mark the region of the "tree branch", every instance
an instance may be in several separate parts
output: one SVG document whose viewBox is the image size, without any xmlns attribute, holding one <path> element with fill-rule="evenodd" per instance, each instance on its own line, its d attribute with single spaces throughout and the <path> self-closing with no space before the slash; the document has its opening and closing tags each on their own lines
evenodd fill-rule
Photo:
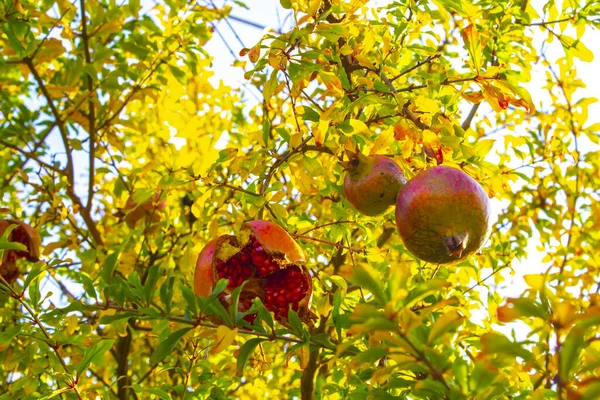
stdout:
<svg viewBox="0 0 600 400">
<path fill-rule="evenodd" d="M 91 210 L 93 202 L 95 177 L 95 161 L 96 139 L 96 116 L 94 98 L 94 85 L 93 78 L 90 73 L 87 73 L 87 85 L 90 96 L 88 100 L 88 113 L 87 117 L 88 121 L 89 145 L 89 155 L 88 196 L 87 203 L 85 207 L 88 212 Z M 85 0 L 80 0 L 82 40 L 86 64 L 92 64 L 90 52 L 89 42 L 85 12 Z"/>
<path fill-rule="evenodd" d="M 14 150 L 31 159 L 35 161 L 42 166 L 57 173 L 61 174 L 65 174 L 65 171 L 43 161 L 35 154 L 31 152 L 22 149 L 17 146 L 10 143 L 0 138 L 0 144 L 6 147 Z"/>
<path fill-rule="evenodd" d="M 470 126 L 474 118 L 481 103 L 478 103 L 473 105 L 467 117 L 463 122 L 461 125 L 461 128 L 466 131 Z"/>
</svg>

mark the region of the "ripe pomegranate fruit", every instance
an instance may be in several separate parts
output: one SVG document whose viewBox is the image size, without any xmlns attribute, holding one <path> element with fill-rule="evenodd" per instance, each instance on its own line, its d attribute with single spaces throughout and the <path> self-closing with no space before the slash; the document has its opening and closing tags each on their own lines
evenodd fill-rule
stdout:
<svg viewBox="0 0 600 400">
<path fill-rule="evenodd" d="M 364 155 L 359 152 L 348 152 L 349 161 L 342 164 L 347 171 L 344 183 L 344 194 L 352 206 L 361 213 L 370 216 L 374 216 L 382 213 L 395 204 L 398 193 L 406 182 L 405 175 L 397 164 L 391 159 L 381 155 Z"/>
<path fill-rule="evenodd" d="M 396 222 L 399 233 L 407 249 L 418 258 L 424 261 L 441 264 L 457 262 L 478 251 L 487 239 L 490 229 L 490 202 L 484 189 L 472 178 L 460 170 L 445 166 L 437 166 L 422 172 L 408 182 L 399 192 L 396 207 Z"/>
<path fill-rule="evenodd" d="M 25 259 L 31 262 L 35 262 L 39 261 L 41 240 L 36 230 L 29 225 L 20 221 L 7 219 L 9 220 L 0 220 L 0 238 L 10 225 L 17 225 L 10 233 L 7 241 L 20 243 L 27 247 L 27 251 L 11 250 L 5 250 L 0 261 L 0 275 L 9 283 L 13 282 L 20 276 L 19 271 L 16 263 L 17 259 Z"/>
<path fill-rule="evenodd" d="M 152 198 L 137 205 L 132 196 L 129 197 L 126 203 L 124 210 L 125 215 L 124 219 L 130 229 L 134 229 L 137 225 L 139 221 L 144 220 L 147 225 L 150 225 L 159 222 L 161 219 L 161 211 L 166 208 L 166 201 L 160 201 L 160 192 L 156 191 Z"/>
<path fill-rule="evenodd" d="M 231 291 L 246 281 L 239 303 L 241 312 L 249 309 L 254 298 L 259 297 L 267 309 L 273 312 L 279 322 L 287 320 L 289 307 L 297 312 L 301 319 L 308 322 L 311 316 L 309 309 L 312 295 L 312 282 L 310 274 L 304 265 L 305 259 L 301 248 L 284 229 L 274 223 L 261 220 L 246 222 L 242 227 L 238 236 L 223 235 L 208 242 L 199 255 L 195 270 L 194 281 L 194 292 L 201 297 L 211 295 L 215 283 L 219 280 L 225 278 L 229 281 L 227 289 L 221 296 L 221 300 L 226 304 Z M 252 322 L 256 315 L 248 315 L 245 320 Z"/>
</svg>

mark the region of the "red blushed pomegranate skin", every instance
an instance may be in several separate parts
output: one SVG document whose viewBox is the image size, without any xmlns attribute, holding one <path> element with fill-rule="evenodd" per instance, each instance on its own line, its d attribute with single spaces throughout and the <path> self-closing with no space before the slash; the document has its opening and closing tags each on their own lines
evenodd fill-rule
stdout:
<svg viewBox="0 0 600 400">
<path fill-rule="evenodd" d="M 277 225 L 267 221 L 261 220 L 254 220 L 244 224 L 243 230 L 249 228 L 265 247 L 274 252 L 278 252 L 284 254 L 287 261 L 292 263 L 305 262 L 304 254 L 302 249 L 289 235 L 284 229 Z"/>
<path fill-rule="evenodd" d="M 372 216 L 378 215 L 384 212 L 391 206 L 395 204 L 397 195 L 401 187 L 406 183 L 406 179 L 401 169 L 394 161 L 387 157 L 380 155 L 373 155 L 362 158 L 362 162 L 366 164 L 361 171 L 354 173 L 350 171 L 346 174 L 344 182 L 344 193 L 349 202 L 356 210 L 365 215 Z"/>
<path fill-rule="evenodd" d="M 460 170 L 445 166 L 437 166 L 420 173 L 401 189 L 396 202 L 396 222 L 399 233 L 407 249 L 418 258 L 424 261 L 443 264 L 457 262 L 478 251 L 487 239 L 490 228 L 490 217 L 491 207 L 486 192 L 474 179 Z M 448 247 L 448 243 L 454 244 L 454 250 Z M 458 243 L 462 246 L 457 251 Z"/>
<path fill-rule="evenodd" d="M 215 238 L 207 243 L 201 252 L 196 263 L 196 268 L 194 276 L 194 289 L 196 294 L 203 297 L 207 297 L 212 293 L 213 287 L 213 277 L 212 262 L 215 250 L 215 245 L 219 238 Z"/>
</svg>

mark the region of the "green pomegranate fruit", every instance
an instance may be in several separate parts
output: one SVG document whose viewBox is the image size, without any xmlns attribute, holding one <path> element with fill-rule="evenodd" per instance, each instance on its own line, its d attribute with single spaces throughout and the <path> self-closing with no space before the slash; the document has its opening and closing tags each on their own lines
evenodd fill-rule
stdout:
<svg viewBox="0 0 600 400">
<path fill-rule="evenodd" d="M 395 204 L 398 193 L 406 182 L 406 178 L 398 165 L 390 158 L 380 155 L 373 155 L 367 156 L 360 153 L 348 152 L 350 161 L 342 163 L 347 172 L 344 183 L 344 194 L 352 206 L 361 213 L 370 216 L 375 216 L 384 212 L 391 206 Z"/>
<path fill-rule="evenodd" d="M 399 192 L 396 207 L 396 222 L 398 230 L 406 248 L 417 258 L 430 263 L 443 264 L 457 262 L 478 251 L 483 245 L 489 235 L 491 206 L 486 192 L 474 179 L 460 170 L 445 166 L 437 166 L 420 173 L 406 184 Z"/>
</svg>

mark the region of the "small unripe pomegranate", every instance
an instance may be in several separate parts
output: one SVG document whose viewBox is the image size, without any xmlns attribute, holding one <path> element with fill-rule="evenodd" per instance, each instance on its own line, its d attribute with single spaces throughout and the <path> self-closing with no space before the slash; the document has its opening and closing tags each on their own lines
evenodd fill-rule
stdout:
<svg viewBox="0 0 600 400">
<path fill-rule="evenodd" d="M 7 241 L 21 243 L 26 247 L 28 251 L 9 250 L 5 250 L 0 261 L 0 274 L 8 283 L 12 283 L 18 278 L 20 274 L 16 263 L 17 259 L 21 258 L 31 262 L 35 262 L 39 261 L 40 253 L 41 240 L 36 230 L 29 225 L 20 221 L 7 219 L 9 220 L 0 220 L 0 235 L 1 237 L 10 225 L 17 225 L 10 233 Z"/>
<path fill-rule="evenodd" d="M 361 213 L 370 216 L 375 216 L 384 212 L 391 206 L 395 204 L 398 193 L 406 182 L 405 175 L 397 164 L 390 158 L 380 155 L 373 155 L 367 156 L 360 153 L 348 152 L 350 160 L 342 164 L 347 171 L 344 183 L 344 194 L 352 206 Z"/>
<path fill-rule="evenodd" d="M 226 303 L 227 294 L 247 280 L 240 298 L 240 311 L 246 311 L 251 305 L 252 299 L 259 297 L 267 309 L 273 312 L 277 320 L 282 321 L 286 320 L 290 308 L 297 312 L 300 317 L 306 321 L 310 316 L 309 306 L 312 295 L 312 278 L 304 265 L 305 259 L 302 249 L 284 229 L 274 223 L 261 220 L 246 222 L 242 227 L 238 236 L 223 235 L 208 242 L 199 255 L 194 274 L 194 290 L 198 296 L 207 296 L 211 294 L 217 281 L 224 278 L 229 281 L 227 289 L 221 296 L 221 300 Z M 251 322 L 255 316 L 248 316 L 247 320 Z"/>
<path fill-rule="evenodd" d="M 491 208 L 488 196 L 482 187 L 472 178 L 461 170 L 445 166 L 437 166 L 422 172 L 408 182 L 399 192 L 396 207 L 396 222 L 399 233 L 407 249 L 415 256 L 424 261 L 438 264 L 453 263 L 461 260 L 478 251 L 487 239 L 490 229 L 490 214 Z"/>
</svg>

